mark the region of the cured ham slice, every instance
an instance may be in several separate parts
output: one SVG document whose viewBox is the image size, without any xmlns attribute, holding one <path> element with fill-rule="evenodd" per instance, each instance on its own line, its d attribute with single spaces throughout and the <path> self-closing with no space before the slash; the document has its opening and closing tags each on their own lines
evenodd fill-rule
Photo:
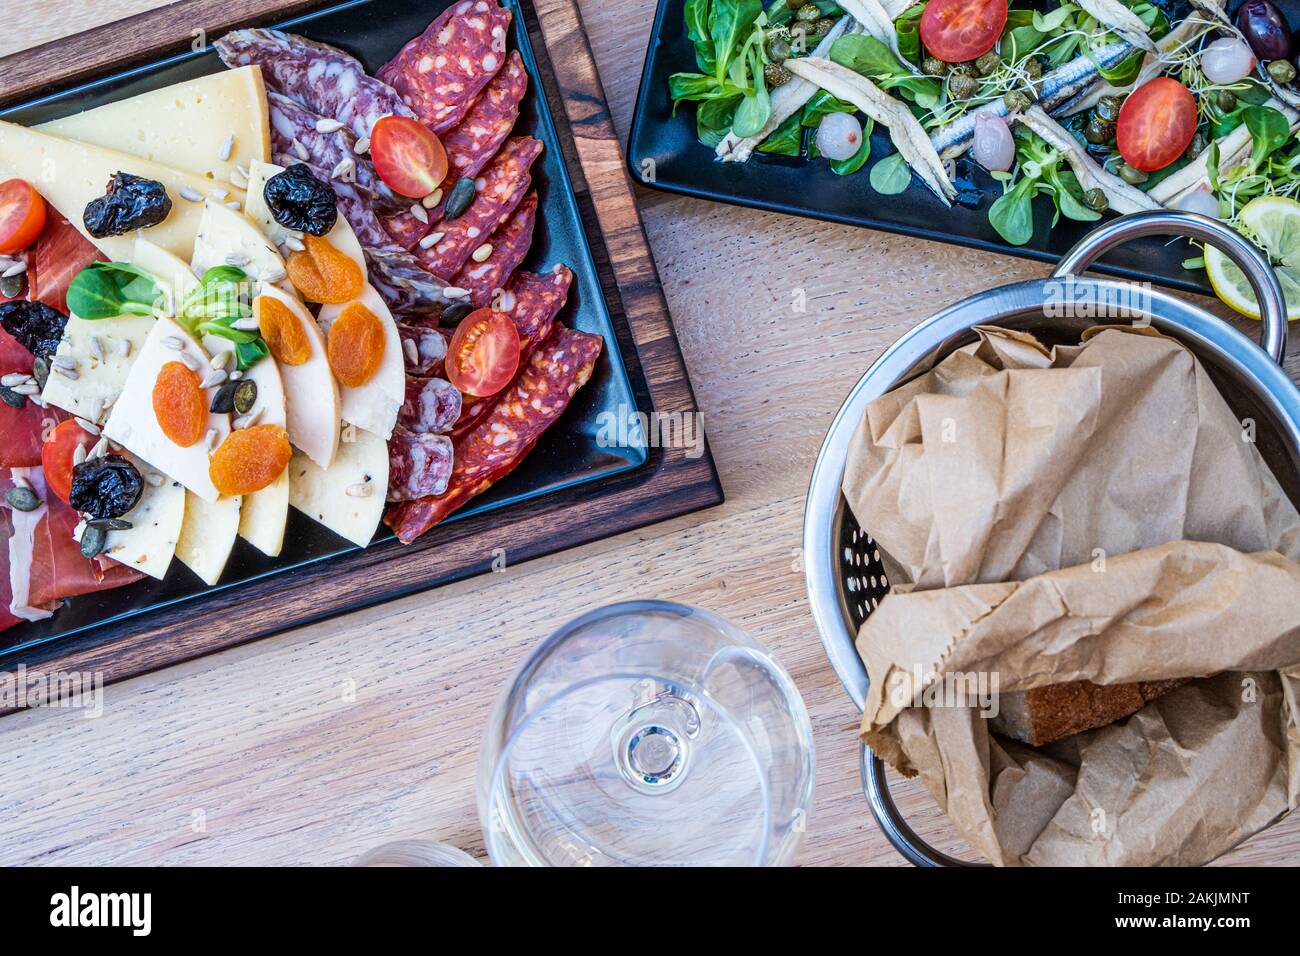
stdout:
<svg viewBox="0 0 1300 956">
<path fill-rule="evenodd" d="M 29 254 L 29 299 L 49 306 L 66 315 L 68 311 L 66 296 L 71 280 L 84 268 L 94 261 L 104 261 L 106 257 L 92 244 L 65 218 L 49 205 L 45 228 Z"/>
</svg>

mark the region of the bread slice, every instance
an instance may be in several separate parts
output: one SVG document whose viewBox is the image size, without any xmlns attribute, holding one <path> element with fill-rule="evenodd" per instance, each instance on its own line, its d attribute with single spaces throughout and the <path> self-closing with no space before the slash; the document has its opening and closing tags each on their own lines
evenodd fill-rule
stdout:
<svg viewBox="0 0 1300 956">
<path fill-rule="evenodd" d="M 1047 686 L 1027 691 L 1000 695 L 998 715 L 992 719 L 992 730 L 1037 747 L 1086 730 L 1103 726 L 1135 713 L 1149 702 L 1186 683 L 1186 678 L 1105 686 L 1083 680 Z"/>
</svg>

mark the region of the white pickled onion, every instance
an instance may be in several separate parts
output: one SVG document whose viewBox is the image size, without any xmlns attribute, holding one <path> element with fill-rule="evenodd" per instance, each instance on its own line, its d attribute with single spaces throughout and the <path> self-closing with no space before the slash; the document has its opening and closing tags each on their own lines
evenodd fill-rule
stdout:
<svg viewBox="0 0 1300 956">
<path fill-rule="evenodd" d="M 972 146 L 972 157 L 989 171 L 1009 171 L 1015 161 L 1015 146 L 1013 137 L 1007 123 L 1000 117 L 990 113 L 981 112 L 976 114 Z"/>
<path fill-rule="evenodd" d="M 818 127 L 816 138 L 816 145 L 821 154 L 828 159 L 838 161 L 853 158 L 863 143 L 863 127 L 853 114 L 842 112 L 834 112 L 825 116 Z"/>
<path fill-rule="evenodd" d="M 1201 186 L 1181 197 L 1174 204 L 1175 208 L 1184 211 L 1201 214 L 1216 219 L 1220 218 L 1218 201 L 1205 186 Z"/>
<path fill-rule="evenodd" d="M 1226 84 L 1238 82 L 1251 74 L 1256 64 L 1256 59 L 1249 45 L 1236 37 L 1225 37 L 1214 41 L 1205 47 L 1200 56 L 1200 66 L 1205 77 L 1213 83 Z"/>
</svg>

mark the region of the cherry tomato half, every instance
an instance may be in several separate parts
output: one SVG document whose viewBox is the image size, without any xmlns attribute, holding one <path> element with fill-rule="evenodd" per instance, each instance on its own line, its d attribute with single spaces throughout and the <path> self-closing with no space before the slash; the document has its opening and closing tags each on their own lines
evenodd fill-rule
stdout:
<svg viewBox="0 0 1300 956">
<path fill-rule="evenodd" d="M 19 252 L 29 247 L 42 232 L 46 219 L 46 203 L 32 185 L 21 179 L 11 179 L 0 184 L 0 254 L 10 254 Z"/>
<path fill-rule="evenodd" d="M 1008 18 L 1008 0 L 930 0 L 922 15 L 919 27 L 920 37 L 925 49 L 933 56 L 945 62 L 956 63 L 973 60 L 992 50 L 999 40 Z"/>
<path fill-rule="evenodd" d="M 1158 77 L 1139 87 L 1125 99 L 1118 117 L 1116 135 L 1117 147 L 1126 162 L 1138 170 L 1149 172 L 1163 168 L 1178 159 L 1188 147 L 1196 131 L 1198 116 L 1194 98 L 1185 86 L 1171 77 Z"/>
<path fill-rule="evenodd" d="M 459 324 L 449 346 L 445 362 L 447 377 L 461 393 L 474 397 L 486 397 L 497 393 L 508 385 L 515 375 L 520 359 L 520 344 L 517 329 L 508 315 L 485 308 L 471 313 Z"/>
<path fill-rule="evenodd" d="M 382 180 L 398 194 L 412 198 L 421 198 L 433 192 L 445 180 L 448 169 L 448 160 L 444 147 L 436 135 L 425 126 L 413 118 L 389 115 L 376 122 L 371 133 L 370 152 L 373 163 Z"/>
<path fill-rule="evenodd" d="M 69 502 L 76 447 L 80 445 L 88 451 L 97 439 L 79 426 L 75 420 L 68 419 L 56 426 L 43 446 L 41 454 L 42 465 L 47 485 L 63 502 Z"/>
</svg>

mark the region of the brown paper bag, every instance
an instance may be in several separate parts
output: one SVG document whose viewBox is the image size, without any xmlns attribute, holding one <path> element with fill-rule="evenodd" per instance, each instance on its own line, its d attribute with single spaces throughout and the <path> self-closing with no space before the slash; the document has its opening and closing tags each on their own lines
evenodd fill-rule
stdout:
<svg viewBox="0 0 1300 956">
<path fill-rule="evenodd" d="M 871 679 L 862 728 L 867 743 L 893 766 L 921 778 L 973 846 L 999 864 L 1188 864 L 1209 861 L 1296 805 L 1300 791 L 1300 517 L 1198 362 L 1180 344 L 1145 329 L 1097 330 L 1079 346 L 1047 350 L 1026 334 L 983 328 L 981 342 L 949 357 L 934 370 L 870 405 L 850 453 L 843 490 L 859 522 L 889 557 L 896 587 L 864 624 L 857 643 Z M 1080 679 L 1103 684 L 1193 676 L 1204 677 L 1148 705 L 1130 719 L 1038 749 L 989 734 L 981 700 L 940 692 L 969 685 L 972 675 L 996 682 L 1000 694 Z"/>
</svg>

